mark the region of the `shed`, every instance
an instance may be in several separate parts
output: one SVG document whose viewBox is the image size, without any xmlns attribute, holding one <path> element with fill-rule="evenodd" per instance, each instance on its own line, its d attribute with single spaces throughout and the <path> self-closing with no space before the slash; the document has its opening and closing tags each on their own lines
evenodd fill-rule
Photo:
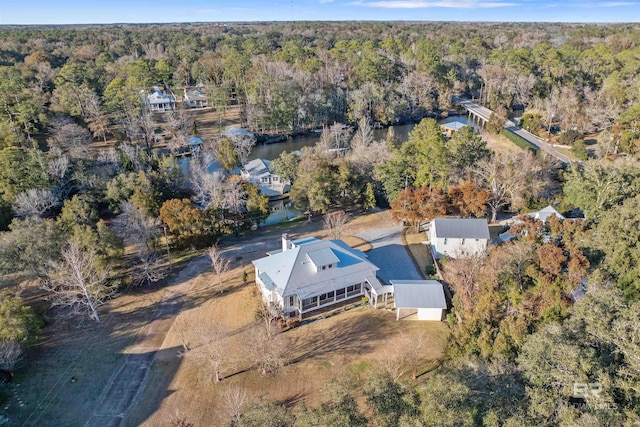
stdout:
<svg viewBox="0 0 640 427">
<path fill-rule="evenodd" d="M 447 306 L 443 286 L 441 282 L 434 280 L 392 280 L 391 283 L 393 287 L 394 297 L 394 306 L 396 309 L 396 319 L 439 321 L 443 320 Z"/>
</svg>

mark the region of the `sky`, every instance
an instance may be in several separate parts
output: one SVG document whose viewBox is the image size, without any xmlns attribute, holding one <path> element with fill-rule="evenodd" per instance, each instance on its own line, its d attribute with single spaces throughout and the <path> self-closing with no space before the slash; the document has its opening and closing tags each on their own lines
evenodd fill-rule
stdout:
<svg viewBox="0 0 640 427">
<path fill-rule="evenodd" d="M 0 25 L 17 24 L 80 24 L 198 22 L 259 21 L 314 21 L 367 20 L 390 21 L 396 20 L 413 21 L 500 21 L 529 22 L 533 21 L 554 22 L 640 22 L 640 0 L 432 0 L 192 0 L 0 0 Z"/>
</svg>

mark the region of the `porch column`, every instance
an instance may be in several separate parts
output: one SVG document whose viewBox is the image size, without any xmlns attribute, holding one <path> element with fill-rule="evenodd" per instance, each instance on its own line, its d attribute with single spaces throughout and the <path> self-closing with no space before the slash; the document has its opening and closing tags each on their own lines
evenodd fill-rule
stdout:
<svg viewBox="0 0 640 427">
<path fill-rule="evenodd" d="M 397 308 L 396 311 L 396 318 L 397 322 L 399 320 L 400 312 L 400 308 Z"/>
</svg>

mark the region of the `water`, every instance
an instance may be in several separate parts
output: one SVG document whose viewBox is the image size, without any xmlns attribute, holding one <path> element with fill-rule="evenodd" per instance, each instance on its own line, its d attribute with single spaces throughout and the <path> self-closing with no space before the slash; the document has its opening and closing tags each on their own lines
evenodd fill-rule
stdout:
<svg viewBox="0 0 640 427">
<path fill-rule="evenodd" d="M 291 152 L 299 150 L 303 147 L 312 147 L 318 142 L 320 135 L 318 133 L 291 138 L 283 142 L 268 144 L 259 144 L 255 146 L 249 158 L 249 160 L 259 158 L 272 160 L 278 157 L 283 151 Z M 394 126 L 395 135 L 401 142 L 405 142 L 408 138 L 408 134 L 414 125 L 408 125 Z M 380 129 L 374 129 L 373 133 L 376 140 L 385 139 L 388 131 L 387 127 Z"/>
<path fill-rule="evenodd" d="M 250 160 L 258 158 L 272 160 L 276 158 L 284 151 L 291 152 L 299 150 L 303 147 L 312 147 L 319 141 L 319 134 L 311 134 L 292 138 L 285 141 L 271 144 L 259 144 L 255 146 L 249 158 Z M 409 132 L 413 129 L 414 124 L 394 126 L 395 137 L 401 142 L 407 142 Z M 478 128 L 467 116 L 452 116 L 438 121 L 442 124 L 457 121 Z M 373 130 L 374 140 L 381 140 L 386 139 L 388 128 L 382 128 Z"/>
<path fill-rule="evenodd" d="M 303 147 L 312 147 L 319 141 L 319 134 L 311 134 L 288 139 L 287 141 L 269 144 L 259 144 L 254 147 L 249 157 L 249 160 L 260 158 L 270 160 L 277 158 L 283 151 L 291 152 L 299 150 Z M 264 224 L 271 224 L 279 222 L 284 222 L 302 213 L 289 204 L 289 199 L 284 201 L 274 202 L 270 203 L 272 213 Z M 395 135 L 398 140 L 403 143 L 407 141 L 409 132 L 413 129 L 414 124 L 394 126 Z M 202 152 L 201 155 L 208 166 L 207 170 L 211 173 L 221 168 L 211 152 Z M 448 123 L 456 121 L 477 127 L 467 116 L 454 116 L 439 120 L 439 123 Z M 180 166 L 187 180 L 191 179 L 190 178 L 189 158 L 185 157 L 180 159 Z M 385 140 L 388 130 L 387 128 L 373 130 L 375 140 Z"/>
</svg>

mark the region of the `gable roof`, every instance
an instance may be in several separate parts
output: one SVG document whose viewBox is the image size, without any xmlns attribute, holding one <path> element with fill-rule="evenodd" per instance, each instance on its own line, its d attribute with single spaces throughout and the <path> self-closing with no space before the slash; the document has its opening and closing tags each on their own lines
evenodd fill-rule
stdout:
<svg viewBox="0 0 640 427">
<path fill-rule="evenodd" d="M 435 235 L 438 238 L 464 238 L 489 239 L 490 237 L 487 220 L 483 219 L 453 218 L 437 218 L 433 219 Z"/>
<path fill-rule="evenodd" d="M 185 97 L 189 98 L 191 100 L 206 100 L 206 95 L 207 89 L 203 86 L 197 86 L 193 87 L 185 87 L 184 90 Z"/>
<path fill-rule="evenodd" d="M 159 92 L 161 91 L 157 91 L 152 93 L 147 96 L 147 99 L 149 103 L 165 103 L 169 102 L 171 103 L 175 102 L 175 98 L 172 96 L 165 93 Z"/>
<path fill-rule="evenodd" d="M 528 215 L 532 216 L 534 219 L 539 220 L 543 222 L 545 222 L 549 216 L 554 215 L 559 219 L 564 219 L 566 218 L 562 215 L 550 205 L 548 205 L 548 206 L 536 212 L 529 213 Z"/>
<path fill-rule="evenodd" d="M 363 253 L 352 249 L 342 241 L 336 240 L 325 240 L 306 239 L 296 242 L 293 248 L 270 255 L 252 262 L 259 271 L 259 277 L 265 286 L 284 296 L 296 294 L 302 299 L 335 289 L 368 280 L 374 288 L 380 286 L 376 278 L 377 267 L 371 263 Z M 334 268 L 316 271 L 316 266 L 335 264 Z"/>
<path fill-rule="evenodd" d="M 394 290 L 394 304 L 396 308 L 435 308 L 446 309 L 447 307 L 442 283 L 435 280 L 390 280 Z"/>
<path fill-rule="evenodd" d="M 259 177 L 271 174 L 270 168 L 271 161 L 263 159 L 258 158 L 250 161 L 244 166 L 244 169 L 247 174 L 252 177 Z"/>
</svg>

